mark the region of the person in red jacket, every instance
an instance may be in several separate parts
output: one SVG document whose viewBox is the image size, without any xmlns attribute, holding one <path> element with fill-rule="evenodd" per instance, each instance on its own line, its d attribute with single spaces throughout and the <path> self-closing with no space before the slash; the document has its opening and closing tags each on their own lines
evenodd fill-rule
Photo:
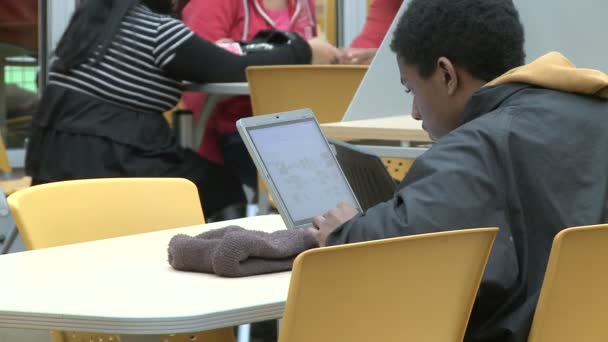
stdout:
<svg viewBox="0 0 608 342">
<path fill-rule="evenodd" d="M 381 44 L 395 16 L 402 4 L 404 0 L 376 0 L 370 5 L 369 13 L 362 31 L 352 42 L 350 48 L 346 48 L 340 62 L 344 64 L 370 64 L 377 50 Z"/>
<path fill-rule="evenodd" d="M 314 0 L 190 0 L 183 8 L 181 13 L 183 22 L 199 36 L 212 42 L 225 43 L 231 41 L 250 41 L 259 30 L 272 29 L 295 32 L 312 43 L 323 44 L 313 38 L 317 35 L 316 29 L 317 21 L 314 4 Z M 199 154 L 213 162 L 222 163 L 227 166 L 242 183 L 255 189 L 257 185 L 256 170 L 237 132 L 235 124 L 237 120 L 243 117 L 251 116 L 252 112 L 249 96 L 236 96 L 226 99 L 218 104 L 208 121 L 201 145 L 198 150 Z M 205 97 L 202 93 L 184 92 L 183 99 L 185 106 L 195 114 L 199 113 Z M 324 44 L 328 54 L 334 54 L 337 58 L 338 50 L 328 44 Z"/>
</svg>

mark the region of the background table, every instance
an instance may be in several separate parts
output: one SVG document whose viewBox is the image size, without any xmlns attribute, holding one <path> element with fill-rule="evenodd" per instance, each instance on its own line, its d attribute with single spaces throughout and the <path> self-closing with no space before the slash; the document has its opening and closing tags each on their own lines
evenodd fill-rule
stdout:
<svg viewBox="0 0 608 342">
<path fill-rule="evenodd" d="M 345 141 L 367 140 L 384 141 L 389 142 L 395 145 L 395 141 L 403 146 L 379 145 L 358 145 L 359 148 L 382 157 L 410 158 L 416 158 L 427 150 L 427 148 L 413 147 L 408 146 L 411 142 L 426 143 L 432 142 L 427 132 L 423 131 L 421 121 L 415 120 L 409 115 L 397 116 L 340 122 L 321 124 L 321 128 L 325 136 L 328 138 Z"/>
<path fill-rule="evenodd" d="M 235 83 L 218 83 L 196 84 L 188 84 L 185 86 L 185 90 L 190 91 L 202 92 L 208 95 L 204 102 L 196 122 L 192 124 L 189 132 L 183 132 L 183 134 L 187 135 L 192 142 L 191 148 L 198 149 L 208 120 L 216 105 L 223 99 L 228 96 L 245 95 L 249 95 L 249 86 L 247 82 L 237 82 Z"/>
<path fill-rule="evenodd" d="M 167 246 L 171 237 L 179 233 L 194 235 L 204 231 L 232 224 L 268 232 L 286 228 L 279 215 L 270 215 L 169 230 L 0 256 L 0 269 L 4 278 L 0 283 L 0 292 L 7 295 L 0 303 L 0 327 L 46 330 L 68 330 L 120 334 L 123 341 L 159 341 L 157 334 L 195 332 L 282 317 L 290 279 L 290 272 L 286 272 L 242 278 L 222 278 L 207 274 L 174 271 L 167 262 Z"/>
<path fill-rule="evenodd" d="M 398 116 L 339 122 L 322 124 L 321 127 L 324 134 L 328 137 L 338 140 L 348 141 L 349 140 L 359 140 L 368 139 L 377 140 L 400 141 L 431 142 L 427 132 L 422 129 L 422 122 L 414 119 L 409 115 Z"/>
</svg>

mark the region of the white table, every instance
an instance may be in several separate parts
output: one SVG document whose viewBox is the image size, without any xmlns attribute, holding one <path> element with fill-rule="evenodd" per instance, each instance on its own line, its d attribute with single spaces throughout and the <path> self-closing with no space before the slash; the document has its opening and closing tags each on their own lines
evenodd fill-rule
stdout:
<svg viewBox="0 0 608 342">
<path fill-rule="evenodd" d="M 405 141 L 432 142 L 427 133 L 422 128 L 422 122 L 414 119 L 409 115 L 405 115 L 386 117 L 330 123 L 321 124 L 322 131 L 327 136 L 339 140 L 357 140 L 368 139 L 396 141 Z"/>
<path fill-rule="evenodd" d="M 185 133 L 186 134 L 191 134 L 192 148 L 197 149 L 200 144 L 208 120 L 216 105 L 227 96 L 245 95 L 249 95 L 249 86 L 247 82 L 237 82 L 235 83 L 215 83 L 199 84 L 188 84 L 185 86 L 185 90 L 190 91 L 195 91 L 207 93 L 208 95 L 200 111 L 196 125 L 192 127 L 191 132 Z"/>
<path fill-rule="evenodd" d="M 119 334 L 123 341 L 159 341 L 160 334 L 195 332 L 252 322 L 280 318 L 283 314 L 291 273 L 286 272 L 242 278 L 222 278 L 207 274 L 174 271 L 167 262 L 167 246 L 171 237 L 179 233 L 192 235 L 231 224 L 269 232 L 286 228 L 279 215 L 269 215 L 130 236 L 0 256 L 0 269 L 4 278 L 0 283 L 0 293 L 9 294 L 0 301 L 0 327 L 45 330 L 65 330 Z"/>
<path fill-rule="evenodd" d="M 374 140 L 394 142 L 414 142 L 431 143 L 432 141 L 426 132 L 422 128 L 422 122 L 414 119 L 409 115 L 386 117 L 321 124 L 321 128 L 325 136 L 328 138 L 345 141 L 360 140 Z M 358 145 L 358 147 L 377 155 L 385 157 L 410 158 L 416 158 L 426 151 L 426 148 L 403 146 L 384 146 Z"/>
</svg>

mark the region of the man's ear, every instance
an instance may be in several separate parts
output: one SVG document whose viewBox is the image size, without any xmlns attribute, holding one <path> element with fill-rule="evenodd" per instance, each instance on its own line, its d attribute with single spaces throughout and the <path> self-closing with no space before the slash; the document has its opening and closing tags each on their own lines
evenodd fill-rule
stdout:
<svg viewBox="0 0 608 342">
<path fill-rule="evenodd" d="M 447 90 L 447 94 L 451 96 L 455 94 L 457 89 L 459 85 L 459 78 L 453 63 L 449 59 L 445 57 L 440 57 L 437 62 L 437 69 L 441 75 L 441 80 L 443 84 Z"/>
</svg>

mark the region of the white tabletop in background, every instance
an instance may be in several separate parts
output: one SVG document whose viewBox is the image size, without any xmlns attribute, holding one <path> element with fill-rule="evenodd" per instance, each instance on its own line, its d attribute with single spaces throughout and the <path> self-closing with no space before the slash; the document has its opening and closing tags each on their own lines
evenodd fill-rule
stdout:
<svg viewBox="0 0 608 342">
<path fill-rule="evenodd" d="M 174 271 L 167 262 L 167 246 L 171 237 L 179 233 L 192 235 L 231 224 L 268 232 L 286 228 L 279 215 L 270 215 L 169 230 L 0 256 L 0 292 L 3 296 L 0 302 L 0 327 L 88 331 L 124 334 L 154 334 L 198 331 L 281 317 L 289 286 L 290 272 L 286 272 L 243 278 L 222 278 L 207 274 Z"/>
<path fill-rule="evenodd" d="M 187 84 L 185 87 L 186 90 L 191 91 L 196 91 L 205 92 L 209 94 L 226 95 L 249 95 L 249 86 L 247 82 L 234 82 L 232 83 L 217 83 L 195 84 Z"/>
<path fill-rule="evenodd" d="M 322 132 L 329 138 L 340 140 L 360 140 L 367 139 L 378 140 L 401 141 L 432 142 L 428 135 L 422 128 L 422 122 L 414 119 L 409 115 L 401 115 L 399 116 L 387 117 L 331 123 L 321 124 Z"/>
</svg>

